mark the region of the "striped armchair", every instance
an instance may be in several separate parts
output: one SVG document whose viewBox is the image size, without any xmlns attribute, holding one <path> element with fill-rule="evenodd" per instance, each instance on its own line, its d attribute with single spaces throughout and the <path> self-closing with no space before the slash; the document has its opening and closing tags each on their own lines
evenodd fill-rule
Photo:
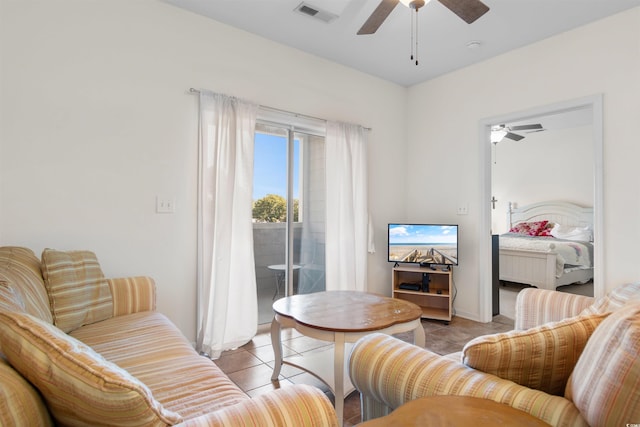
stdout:
<svg viewBox="0 0 640 427">
<path fill-rule="evenodd" d="M 516 331 L 479 337 L 467 343 L 460 357 L 442 356 L 383 334 L 368 335 L 356 343 L 350 356 L 349 371 L 352 382 L 361 393 L 362 417 L 366 420 L 386 415 L 406 402 L 422 397 L 437 395 L 457 395 L 484 398 L 503 403 L 528 413 L 554 426 L 621 425 L 640 422 L 640 391 L 636 388 L 640 381 L 640 282 L 618 287 L 605 297 L 597 301 L 592 298 L 533 288 L 523 290 L 518 296 L 516 306 Z"/>
</svg>

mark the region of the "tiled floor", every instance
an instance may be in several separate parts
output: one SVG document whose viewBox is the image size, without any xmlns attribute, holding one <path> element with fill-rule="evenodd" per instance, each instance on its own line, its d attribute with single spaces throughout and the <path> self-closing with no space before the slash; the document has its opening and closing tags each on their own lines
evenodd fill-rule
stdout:
<svg viewBox="0 0 640 427">
<path fill-rule="evenodd" d="M 274 359 L 269 332 L 269 325 L 262 325 L 258 334 L 252 341 L 239 349 L 225 352 L 215 363 L 240 387 L 250 396 L 255 396 L 273 389 L 288 386 L 295 383 L 311 384 L 321 388 L 332 400 L 333 397 L 327 386 L 310 374 L 287 365 L 283 366 L 279 381 L 271 382 Z M 513 320 L 503 316 L 496 316 L 491 323 L 480 323 L 458 317 L 454 317 L 448 326 L 439 321 L 423 320 L 426 337 L 426 348 L 439 354 L 445 354 L 460 351 L 466 342 L 477 336 L 493 333 L 513 330 Z M 306 353 L 326 347 L 331 344 L 303 336 L 294 330 L 287 329 L 282 332 L 282 337 L 284 356 Z M 351 426 L 360 422 L 359 393 L 354 392 L 345 400 L 344 425 Z M 411 339 L 411 334 L 404 334 L 397 337 L 407 340 Z"/>
</svg>

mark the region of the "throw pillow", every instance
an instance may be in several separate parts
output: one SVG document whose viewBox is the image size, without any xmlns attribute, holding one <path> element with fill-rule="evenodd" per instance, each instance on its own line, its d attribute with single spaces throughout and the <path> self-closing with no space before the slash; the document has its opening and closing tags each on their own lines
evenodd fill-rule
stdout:
<svg viewBox="0 0 640 427">
<path fill-rule="evenodd" d="M 541 221 L 525 222 L 518 223 L 508 231 L 511 233 L 523 234 L 531 236 L 537 236 L 543 230 L 544 230 L 547 225 L 548 221 L 546 220 Z"/>
<path fill-rule="evenodd" d="M 53 322 L 48 296 L 43 281 L 40 261 L 31 250 L 27 248 L 6 246 L 0 248 L 0 280 L 4 280 L 12 286 L 16 294 L 22 301 L 25 307 L 26 312 L 50 323 Z"/>
<path fill-rule="evenodd" d="M 472 368 L 507 379 L 524 386 L 556 395 L 562 395 L 568 379 L 590 336 L 607 314 L 595 314 L 570 318 L 522 331 L 515 331 L 479 337 L 468 342 L 463 349 L 463 363 Z"/>
<path fill-rule="evenodd" d="M 640 302 L 634 301 L 611 313 L 594 332 L 576 365 L 567 385 L 565 397 L 573 402 L 589 425 L 596 426 L 623 426 L 638 423 L 640 418 L 640 357 Z"/>
<path fill-rule="evenodd" d="M 66 252 L 49 249 L 45 249 L 42 254 L 42 271 L 53 314 L 54 324 L 65 332 L 69 332 L 79 327 L 112 317 L 113 307 L 112 299 L 108 284 L 103 274 L 95 254 L 89 251 L 70 251 Z"/>
<path fill-rule="evenodd" d="M 9 365 L 5 359 L 0 354 L 0 426 L 49 426 L 53 425 L 46 407 L 43 402 L 37 390 Z"/>
<path fill-rule="evenodd" d="M 23 300 L 18 295 L 8 282 L 0 280 L 0 310 L 17 311 L 23 312 L 26 311 L 25 305 Z"/>
<path fill-rule="evenodd" d="M 605 313 L 615 311 L 624 306 L 631 301 L 636 301 L 640 300 L 640 282 L 635 282 L 633 283 L 628 283 L 617 287 L 588 307 L 583 310 L 580 314 Z"/>
<path fill-rule="evenodd" d="M 154 399 L 148 387 L 124 370 L 106 360 L 86 345 L 64 333 L 54 326 L 24 313 L 0 312 L 0 338 L 3 344 L 3 350 L 12 366 L 41 392 L 56 423 L 63 425 L 117 425 L 138 426 L 171 425 L 182 421 L 180 415 L 165 409 Z"/>
</svg>

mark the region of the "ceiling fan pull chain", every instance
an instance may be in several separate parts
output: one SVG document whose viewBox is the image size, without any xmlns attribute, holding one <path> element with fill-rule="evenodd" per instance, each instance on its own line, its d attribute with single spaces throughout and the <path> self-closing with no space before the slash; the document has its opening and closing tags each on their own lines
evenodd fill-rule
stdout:
<svg viewBox="0 0 640 427">
<path fill-rule="evenodd" d="M 417 67 L 418 63 L 418 13 L 419 9 L 417 7 L 415 10 L 415 64 Z"/>
<path fill-rule="evenodd" d="M 414 22 L 413 13 L 411 9 L 409 7 L 410 25 L 410 31 L 411 37 L 410 35 L 411 41 L 411 53 L 410 60 L 413 61 L 414 59 Z"/>
</svg>

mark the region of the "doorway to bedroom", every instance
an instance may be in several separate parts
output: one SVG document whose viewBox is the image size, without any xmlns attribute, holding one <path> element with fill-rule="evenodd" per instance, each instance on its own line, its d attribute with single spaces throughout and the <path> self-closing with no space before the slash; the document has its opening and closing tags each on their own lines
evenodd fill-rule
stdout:
<svg viewBox="0 0 640 427">
<path fill-rule="evenodd" d="M 498 247 L 494 252 L 499 259 L 496 273 L 499 277 L 500 314 L 511 316 L 517 293 L 526 286 L 533 286 L 592 296 L 597 293 L 601 266 L 601 240 L 597 238 L 601 231 L 602 163 L 602 134 L 601 99 L 597 96 L 490 119 L 483 122 L 483 141 L 490 139 L 485 165 L 487 182 L 485 196 L 488 201 L 486 216 L 487 227 Z M 560 249 L 561 241 L 573 239 L 564 232 L 585 231 L 578 239 L 587 241 L 567 243 L 572 249 Z M 529 236 L 535 230 L 518 227 L 516 223 L 523 221 L 534 228 L 541 227 L 534 234 L 546 235 L 546 238 Z M 531 278 L 531 271 L 539 272 L 546 268 L 546 278 Z M 540 209 L 535 216 L 523 217 L 530 207 Z M 541 253 L 545 253 L 545 261 L 540 260 Z M 551 252 L 560 254 L 553 258 Z M 520 239 L 520 234 L 528 235 Z"/>
</svg>

